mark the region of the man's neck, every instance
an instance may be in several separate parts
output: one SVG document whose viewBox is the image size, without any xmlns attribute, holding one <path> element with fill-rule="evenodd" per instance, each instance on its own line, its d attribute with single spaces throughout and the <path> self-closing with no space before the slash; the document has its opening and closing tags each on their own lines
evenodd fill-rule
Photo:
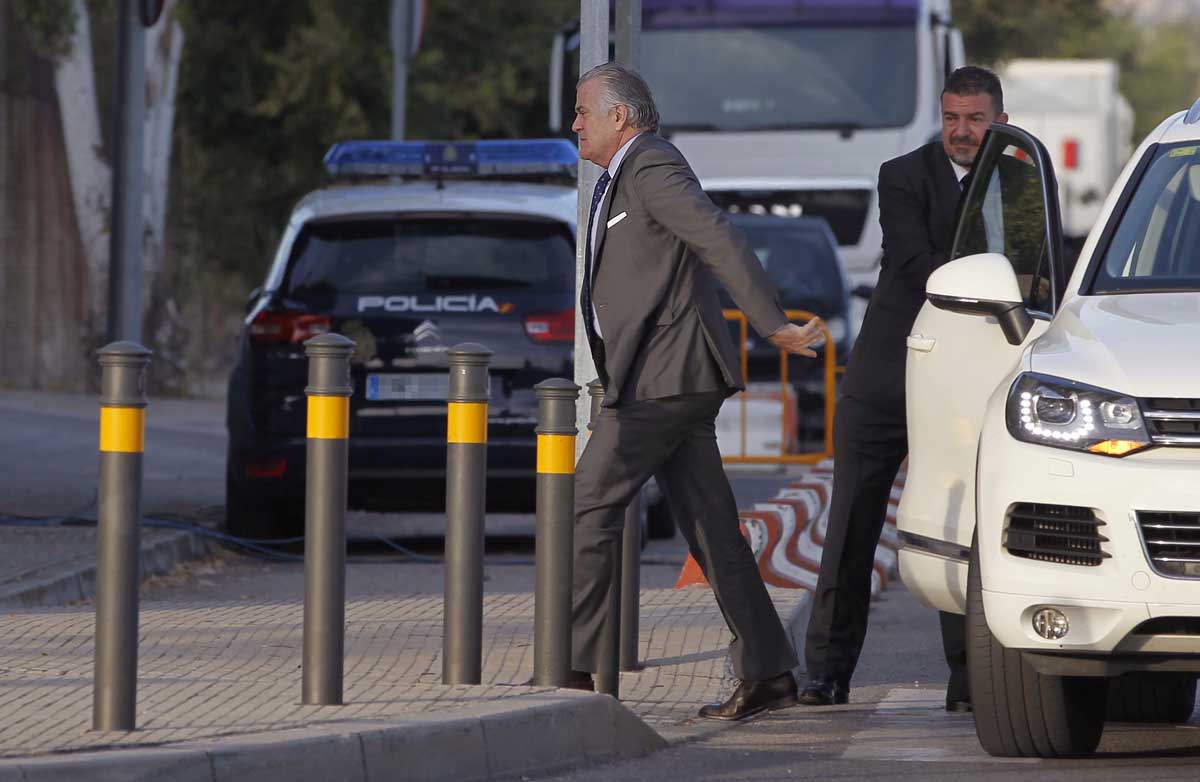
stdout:
<svg viewBox="0 0 1200 782">
<path fill-rule="evenodd" d="M 620 150 L 630 141 L 643 131 L 631 128 L 621 132 L 612 154 L 608 158 L 601 166 L 607 170 L 611 169 L 614 160 L 617 156 Z"/>
</svg>

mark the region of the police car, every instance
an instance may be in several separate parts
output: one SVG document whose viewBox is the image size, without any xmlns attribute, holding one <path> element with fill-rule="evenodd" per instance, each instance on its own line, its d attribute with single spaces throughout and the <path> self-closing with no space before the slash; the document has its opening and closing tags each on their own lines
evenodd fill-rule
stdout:
<svg viewBox="0 0 1200 782">
<path fill-rule="evenodd" d="M 330 149 L 324 162 L 335 183 L 307 195 L 293 210 L 263 285 L 252 294 L 230 380 L 228 398 L 227 522 L 230 532 L 249 537 L 278 537 L 302 531 L 305 470 L 306 360 L 303 341 L 327 331 L 343 334 L 356 342 L 351 364 L 348 503 L 351 509 L 441 512 L 445 502 L 447 349 L 461 342 L 479 342 L 492 350 L 487 463 L 487 505 L 490 513 L 532 513 L 535 505 L 535 384 L 547 378 L 573 376 L 574 298 L 577 151 L 568 140 L 453 142 L 343 142 Z M 672 531 L 656 507 L 656 530 Z"/>
<path fill-rule="evenodd" d="M 1194 358 L 1200 337 L 1200 105 L 1167 118 L 1143 141 L 1114 185 L 1069 277 L 1066 269 L 1054 171 L 1044 145 L 1019 127 L 993 124 L 979 154 L 960 214 L 951 260 L 929 276 L 926 303 L 907 339 L 908 473 L 898 515 L 902 544 L 900 571 L 907 587 L 931 607 L 966 614 L 970 684 L 978 738 L 992 755 L 1046 757 L 1092 753 L 1108 719 L 1182 723 L 1193 714 L 1200 655 L 1200 366 Z"/>
</svg>

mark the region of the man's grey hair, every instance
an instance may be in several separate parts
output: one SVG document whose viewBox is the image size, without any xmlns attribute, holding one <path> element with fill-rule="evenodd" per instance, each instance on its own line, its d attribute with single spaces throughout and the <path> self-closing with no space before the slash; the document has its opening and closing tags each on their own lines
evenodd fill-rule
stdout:
<svg viewBox="0 0 1200 782">
<path fill-rule="evenodd" d="M 657 134 L 659 130 L 660 118 L 649 87 L 645 81 L 636 71 L 620 63 L 610 62 L 593 67 L 581 76 L 578 86 L 597 78 L 603 86 L 602 101 L 606 111 L 623 104 L 629 112 L 629 124 L 638 129 Z"/>
</svg>

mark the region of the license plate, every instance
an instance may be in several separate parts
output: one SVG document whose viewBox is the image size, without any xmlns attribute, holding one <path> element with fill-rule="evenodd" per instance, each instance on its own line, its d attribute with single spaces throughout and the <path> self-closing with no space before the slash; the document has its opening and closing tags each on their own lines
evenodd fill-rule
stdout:
<svg viewBox="0 0 1200 782">
<path fill-rule="evenodd" d="M 448 373 L 412 373 L 398 374 L 368 374 L 366 385 L 366 398 L 370 401 L 446 401 L 448 393 Z"/>
</svg>

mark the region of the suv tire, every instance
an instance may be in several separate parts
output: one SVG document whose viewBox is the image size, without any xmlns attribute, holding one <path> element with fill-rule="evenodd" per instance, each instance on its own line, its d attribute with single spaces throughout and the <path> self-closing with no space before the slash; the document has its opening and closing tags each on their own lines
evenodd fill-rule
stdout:
<svg viewBox="0 0 1200 782">
<path fill-rule="evenodd" d="M 967 603 L 967 638 L 968 672 L 977 735 L 982 746 L 990 755 L 1002 757 L 1054 757 L 1087 755 L 1094 752 L 1099 743 L 1104 725 L 1104 711 L 1107 681 L 1101 678 L 1048 676 L 1040 674 L 1023 660 L 1020 651 L 1004 648 L 990 632 L 984 613 L 978 547 L 976 540 L 972 546 L 968 578 Z"/>
<path fill-rule="evenodd" d="M 664 496 L 660 492 L 656 492 L 655 500 L 647 504 L 645 512 L 647 516 L 646 529 L 648 538 L 657 540 L 675 538 L 677 527 Z"/>
<path fill-rule="evenodd" d="M 1134 672 L 1110 680 L 1109 685 L 1106 717 L 1108 721 L 1159 723 L 1183 723 L 1188 721 L 1194 711 L 1197 691 L 1197 680 L 1194 674 Z"/>
</svg>

